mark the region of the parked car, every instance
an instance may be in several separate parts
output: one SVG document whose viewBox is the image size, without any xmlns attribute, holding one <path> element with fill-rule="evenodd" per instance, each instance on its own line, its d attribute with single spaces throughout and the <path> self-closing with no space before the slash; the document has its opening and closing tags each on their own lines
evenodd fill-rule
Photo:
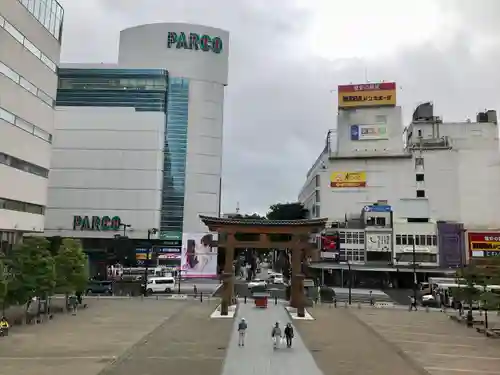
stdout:
<svg viewBox="0 0 500 375">
<path fill-rule="evenodd" d="M 171 293 L 175 288 L 176 283 L 174 277 L 155 277 L 148 279 L 148 283 L 146 289 L 148 294 L 157 293 Z"/>
<path fill-rule="evenodd" d="M 274 277 L 272 281 L 273 284 L 284 284 L 284 279 L 282 275 L 278 275 L 274 276 Z"/>
<path fill-rule="evenodd" d="M 89 294 L 97 294 L 112 295 L 113 293 L 113 285 L 111 281 L 105 281 L 91 280 L 88 284 L 86 292 L 87 296 Z"/>
<path fill-rule="evenodd" d="M 258 279 L 254 279 L 254 280 L 248 283 L 248 288 L 251 289 L 257 287 L 265 287 L 267 286 L 267 282 L 264 280 Z"/>
</svg>

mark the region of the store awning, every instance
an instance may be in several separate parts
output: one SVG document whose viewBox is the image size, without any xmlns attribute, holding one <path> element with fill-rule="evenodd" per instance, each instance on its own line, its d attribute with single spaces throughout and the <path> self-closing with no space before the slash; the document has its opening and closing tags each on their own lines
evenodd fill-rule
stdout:
<svg viewBox="0 0 500 375">
<path fill-rule="evenodd" d="M 354 271 L 361 271 L 384 272 L 412 272 L 414 271 L 412 266 L 392 266 L 357 264 L 351 264 L 350 268 Z M 343 264 L 327 262 L 318 262 L 316 263 L 312 263 L 308 266 L 313 269 L 336 270 L 349 270 L 349 264 Z M 458 271 L 455 269 L 447 269 L 426 267 L 418 267 L 414 270 L 419 273 L 424 273 L 447 274 L 453 275 Z"/>
</svg>

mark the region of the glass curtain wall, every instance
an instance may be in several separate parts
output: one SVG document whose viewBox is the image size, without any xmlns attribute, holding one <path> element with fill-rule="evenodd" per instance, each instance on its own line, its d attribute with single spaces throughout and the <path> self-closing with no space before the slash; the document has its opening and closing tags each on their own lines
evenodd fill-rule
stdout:
<svg viewBox="0 0 500 375">
<path fill-rule="evenodd" d="M 186 161 L 188 117 L 189 93 L 189 80 L 184 78 L 170 78 L 167 101 L 167 119 L 164 144 L 164 167 L 160 232 L 162 238 L 178 238 L 182 237 L 183 225 Z"/>
</svg>

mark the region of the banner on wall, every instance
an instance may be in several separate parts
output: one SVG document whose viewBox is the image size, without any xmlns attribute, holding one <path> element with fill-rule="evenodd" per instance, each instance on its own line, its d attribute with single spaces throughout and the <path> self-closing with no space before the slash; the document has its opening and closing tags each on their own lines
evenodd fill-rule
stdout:
<svg viewBox="0 0 500 375">
<path fill-rule="evenodd" d="M 351 125 L 351 140 L 355 141 L 374 140 L 388 140 L 387 127 L 384 125 Z"/>
<path fill-rule="evenodd" d="M 366 171 L 356 171 L 348 172 L 340 171 L 332 172 L 330 179 L 330 186 L 333 188 L 351 188 L 366 187 L 367 182 L 366 175 Z"/>
<path fill-rule="evenodd" d="M 351 85 L 342 85 L 338 86 L 338 107 L 341 109 L 346 109 L 367 107 L 396 106 L 396 84 L 393 82 L 383 82 L 381 83 L 375 83 Z"/>
<path fill-rule="evenodd" d="M 500 255 L 500 232 L 468 232 L 469 252 L 470 257 L 474 258 L 477 257 L 491 257 Z"/>
<path fill-rule="evenodd" d="M 217 276 L 217 247 L 214 246 L 217 234 L 215 233 L 183 233 L 181 260 L 181 266 L 182 276 L 186 278 L 213 278 Z"/>
</svg>

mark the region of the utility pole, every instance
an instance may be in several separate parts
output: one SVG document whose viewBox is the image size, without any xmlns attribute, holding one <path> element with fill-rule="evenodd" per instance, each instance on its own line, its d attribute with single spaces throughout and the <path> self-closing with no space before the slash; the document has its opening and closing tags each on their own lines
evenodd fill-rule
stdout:
<svg viewBox="0 0 500 375">
<path fill-rule="evenodd" d="M 413 235 L 412 248 L 413 268 L 413 296 L 416 303 L 417 299 L 417 283 L 416 264 L 416 256 L 415 239 L 416 241 L 415 235 Z"/>
<path fill-rule="evenodd" d="M 349 287 L 348 302 L 350 306 L 352 303 L 352 278 L 351 265 L 349 260 L 347 260 L 347 262 L 349 273 Z"/>
<path fill-rule="evenodd" d="M 144 293 L 143 291 L 144 296 L 147 296 L 148 272 L 149 270 L 149 263 L 151 254 L 152 246 L 153 248 L 151 241 L 151 235 L 155 235 L 157 233 L 157 229 L 155 228 L 150 228 L 152 229 L 148 229 L 148 240 L 146 256 L 145 264 L 144 283 Z"/>
</svg>

